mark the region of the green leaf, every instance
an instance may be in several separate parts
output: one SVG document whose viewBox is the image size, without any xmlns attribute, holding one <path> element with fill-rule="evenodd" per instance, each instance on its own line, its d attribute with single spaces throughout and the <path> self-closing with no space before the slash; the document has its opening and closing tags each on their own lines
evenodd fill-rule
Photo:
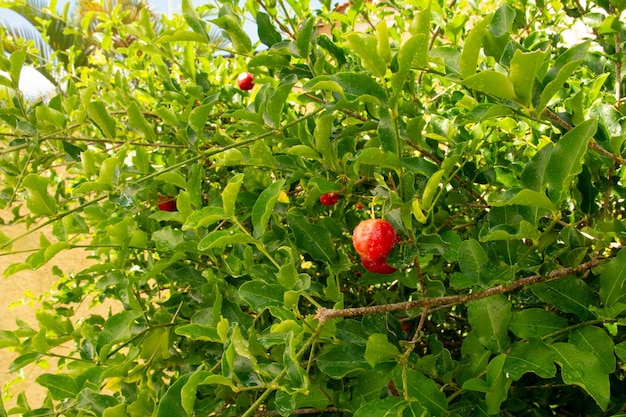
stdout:
<svg viewBox="0 0 626 417">
<path fill-rule="evenodd" d="M 340 379 L 349 376 L 353 376 L 362 372 L 371 370 L 370 365 L 365 361 L 364 356 L 366 347 L 346 342 L 341 342 L 326 349 L 318 356 L 317 365 L 321 372 L 334 379 Z"/>
<path fill-rule="evenodd" d="M 110 408 L 119 405 L 119 403 L 115 397 L 107 395 L 103 395 L 94 391 L 92 388 L 83 388 L 78 395 L 77 402 L 78 408 L 82 410 L 91 410 L 90 414 L 94 414 L 98 417 L 102 417 L 105 411 Z"/>
<path fill-rule="evenodd" d="M 247 244 L 255 243 L 256 241 L 253 237 L 235 228 L 236 229 L 217 230 L 210 233 L 198 242 L 197 247 L 199 251 L 206 251 L 211 249 L 230 245 Z"/>
<path fill-rule="evenodd" d="M 191 0 L 182 0 L 182 11 L 184 19 L 194 32 L 202 36 L 205 41 L 210 39 L 206 31 L 206 26 L 205 22 L 201 19 L 194 6 Z"/>
<path fill-rule="evenodd" d="M 354 101 L 360 100 L 371 102 L 378 104 L 386 104 L 388 100 L 387 93 L 380 83 L 369 75 L 363 73 L 341 72 L 330 76 L 326 75 L 318 76 L 305 83 L 303 87 L 305 91 L 326 90 L 337 92 L 345 96 L 347 100 Z"/>
<path fill-rule="evenodd" d="M 552 98 L 559 90 L 567 80 L 580 65 L 585 58 L 589 42 L 585 42 L 574 46 L 559 56 L 544 78 L 543 80 L 544 86 L 539 102 L 536 106 L 536 113 L 542 112 Z"/>
<path fill-rule="evenodd" d="M 626 361 L 626 342 L 622 342 L 615 345 L 615 353 L 619 359 L 623 360 L 621 361 Z"/>
<path fill-rule="evenodd" d="M 222 207 L 208 206 L 192 212 L 187 218 L 183 226 L 183 230 L 195 229 L 213 224 L 220 221 L 228 219 L 229 216 L 227 216 Z"/>
<path fill-rule="evenodd" d="M 556 368 L 554 364 L 554 354 L 550 347 L 543 342 L 537 339 L 529 339 L 529 340 L 516 343 L 512 346 L 510 351 L 506 359 L 503 369 L 513 381 L 518 381 L 525 373 L 532 372 L 542 378 L 553 378 L 556 374 Z"/>
<path fill-rule="evenodd" d="M 136 129 L 140 131 L 147 140 L 154 141 L 156 140 L 156 135 L 152 126 L 148 123 L 141 110 L 139 106 L 135 101 L 131 101 L 127 108 L 128 122 L 131 127 Z"/>
<path fill-rule="evenodd" d="M 133 311 L 123 311 L 113 315 L 105 322 L 101 332 L 99 334 L 97 340 L 97 348 L 101 357 L 105 357 L 108 355 L 109 349 L 112 345 L 118 342 L 123 342 L 132 337 L 135 320 L 141 316 L 141 312 Z"/>
<path fill-rule="evenodd" d="M 558 210 L 556 206 L 545 193 L 528 189 L 522 189 L 513 196 L 503 201 L 495 201 L 491 204 L 496 207 L 500 207 L 514 205 L 518 205 L 536 207 L 545 209 L 555 214 Z"/>
<path fill-rule="evenodd" d="M 468 318 L 473 331 L 476 335 L 480 343 L 494 353 L 501 353 L 506 351 L 511 343 L 508 334 L 508 324 L 511 317 L 511 303 L 503 294 L 493 296 L 468 303 Z"/>
<path fill-rule="evenodd" d="M 203 137 L 204 133 L 204 129 L 213 107 L 213 104 L 204 104 L 196 107 L 189 113 L 189 117 L 188 121 L 189 125 L 194 131 L 199 138 Z"/>
<path fill-rule="evenodd" d="M 107 139 L 115 139 L 117 126 L 115 119 L 108 113 L 106 106 L 102 101 L 96 100 L 90 101 L 92 100 L 87 99 L 85 105 L 87 114 L 95 123 Z"/>
<path fill-rule="evenodd" d="M 210 21 L 226 32 L 234 47 L 237 52 L 245 54 L 252 51 L 252 43 L 248 35 L 237 18 L 231 14 L 224 14 L 218 18 Z"/>
<path fill-rule="evenodd" d="M 242 172 L 233 176 L 228 182 L 221 194 L 222 199 L 222 203 L 224 210 L 224 214 L 227 216 L 234 216 L 235 212 L 235 206 L 240 189 L 245 176 Z"/>
<path fill-rule="evenodd" d="M 473 239 L 468 239 L 461 243 L 458 249 L 458 261 L 461 272 L 477 284 L 481 282 L 485 266 L 488 262 L 487 254 L 479 242 Z"/>
<path fill-rule="evenodd" d="M 491 360 L 487 368 L 486 380 L 489 388 L 485 395 L 485 399 L 488 409 L 488 414 L 499 414 L 501 404 L 506 400 L 512 381 L 506 374 L 503 369 L 507 357 L 505 354 L 501 354 Z"/>
<path fill-rule="evenodd" d="M 542 337 L 567 327 L 567 321 L 551 312 L 540 308 L 529 308 L 520 311 L 513 314 L 509 323 L 509 328 L 517 337 L 529 339 Z"/>
<path fill-rule="evenodd" d="M 378 148 L 371 147 L 362 150 L 357 156 L 354 162 L 354 171 L 358 173 L 359 168 L 361 164 L 374 165 L 383 168 L 393 169 L 397 172 L 401 171 L 402 162 L 396 154 L 384 151 Z"/>
<path fill-rule="evenodd" d="M 621 301 L 622 301 L 626 292 L 625 284 L 626 280 L 626 250 L 620 249 L 616 256 L 609 261 L 604 268 L 600 277 L 600 287 L 599 292 L 600 298 L 604 306 L 608 308 Z"/>
<path fill-rule="evenodd" d="M 55 200 L 48 192 L 49 181 L 45 177 L 35 174 L 28 174 L 23 179 L 22 184 L 27 190 L 26 205 L 33 214 L 37 216 L 53 216 L 57 214 L 57 205 Z"/>
<path fill-rule="evenodd" d="M 211 342 L 218 343 L 224 343 L 225 339 L 220 334 L 217 328 L 196 323 L 189 323 L 191 324 L 181 325 L 175 328 L 175 333 L 181 336 L 183 336 L 192 340 L 198 340 Z"/>
<path fill-rule="evenodd" d="M 398 140 L 397 133 L 394 122 L 387 108 L 381 106 L 380 113 L 380 120 L 377 129 L 377 133 L 383 150 L 390 154 L 397 155 L 398 149 Z"/>
<path fill-rule="evenodd" d="M 514 87 L 518 102 L 526 106 L 531 104 L 533 89 L 537 75 L 550 52 L 537 51 L 525 52 L 516 50 L 510 64 L 509 77 Z"/>
<path fill-rule="evenodd" d="M 189 415 L 186 411 L 182 403 L 182 394 L 181 392 L 193 374 L 189 373 L 183 375 L 172 383 L 159 401 L 155 415 L 155 417 L 189 417 Z"/>
<path fill-rule="evenodd" d="M 266 229 L 280 193 L 285 182 L 285 180 L 278 180 L 262 191 L 255 203 L 252 210 L 252 221 L 254 237 L 259 238 Z"/>
<path fill-rule="evenodd" d="M 280 121 L 283 116 L 283 109 L 288 98 L 291 93 L 292 89 L 296 82 L 296 77 L 287 77 L 282 80 L 280 84 L 269 98 L 266 105 L 264 119 L 271 127 L 277 127 L 280 125 Z"/>
<path fill-rule="evenodd" d="M 259 38 L 262 43 L 269 47 L 281 41 L 282 39 L 280 34 L 274 27 L 268 14 L 258 11 L 256 17 L 257 29 Z"/>
<path fill-rule="evenodd" d="M 516 102 L 517 98 L 514 85 L 510 78 L 503 74 L 492 70 L 485 70 L 472 75 L 470 75 L 461 82 L 465 87 L 499 98 Z"/>
<path fill-rule="evenodd" d="M 377 77 L 383 78 L 385 75 L 387 70 L 385 61 L 381 58 L 377 52 L 377 41 L 376 36 L 359 32 L 354 32 L 343 35 L 343 37 L 347 42 L 349 49 L 358 55 L 361 59 L 364 67 L 373 73 Z"/>
<path fill-rule="evenodd" d="M 68 375 L 62 374 L 43 374 L 36 378 L 35 382 L 40 385 L 46 388 L 50 394 L 51 398 L 59 401 L 67 398 L 74 399 L 79 394 L 80 390 L 75 380 Z"/>
<path fill-rule="evenodd" d="M 463 79 L 466 79 L 476 73 L 477 64 L 480 51 L 483 41 L 485 31 L 491 20 L 491 16 L 487 16 L 475 24 L 466 37 L 464 45 L 461 53 L 459 65 L 460 74 Z"/>
<path fill-rule="evenodd" d="M 406 389 L 410 398 L 414 398 L 423 406 L 427 409 L 431 416 L 441 416 L 448 415 L 448 404 L 446 396 L 437 386 L 432 378 L 426 376 L 420 372 L 409 368 L 406 371 L 406 380 L 407 384 Z M 397 375 L 394 379 L 398 382 L 398 386 L 402 386 L 399 382 L 403 379 Z M 398 367 L 395 372 L 398 373 L 400 368 Z"/>
<path fill-rule="evenodd" d="M 317 151 L 322 157 L 325 164 L 331 167 L 335 167 L 337 163 L 337 158 L 335 155 L 331 142 L 331 137 L 335 115 L 328 113 L 322 115 L 317 119 L 314 131 L 315 147 Z"/>
<path fill-rule="evenodd" d="M 164 228 L 157 230 L 152 234 L 151 238 L 155 243 L 156 248 L 159 250 L 173 250 L 179 245 L 185 242 L 184 233 L 179 229 L 168 226 L 164 227 Z"/>
<path fill-rule="evenodd" d="M 597 120 L 592 119 L 584 122 L 574 128 L 565 134 L 557 143 L 554 147 L 550 157 L 549 168 L 546 173 L 546 176 L 549 194 L 552 200 L 559 202 L 566 198 L 567 191 L 569 190 L 575 177 L 582 172 L 582 166 L 584 157 L 587 151 L 589 142 L 597 130 Z"/>
<path fill-rule="evenodd" d="M 429 212 L 432 207 L 433 201 L 442 184 L 441 185 L 442 181 L 445 174 L 445 170 L 441 169 L 436 172 L 429 178 L 427 183 L 424 189 L 420 203 L 422 210 Z"/>
<path fill-rule="evenodd" d="M 584 320 L 592 319 L 593 315 L 590 311 L 589 307 L 595 305 L 595 295 L 592 289 L 581 279 L 575 276 L 570 275 L 548 282 L 536 284 L 530 287 L 533 293 L 543 301 L 552 305 L 565 312 L 574 314 Z"/>
<path fill-rule="evenodd" d="M 364 357 L 367 362 L 373 369 L 378 363 L 393 359 L 400 355 L 396 346 L 388 342 L 387 336 L 385 334 L 375 333 L 369 336 Z"/>
<path fill-rule="evenodd" d="M 574 330 L 570 335 L 569 342 L 581 350 L 591 353 L 597 357 L 599 364 L 597 370 L 604 373 L 609 374 L 614 372 L 616 367 L 616 361 L 614 353 L 614 343 L 610 336 L 602 328 L 594 326 L 587 326 Z"/>
<path fill-rule="evenodd" d="M 187 189 L 187 182 L 185 178 L 179 173 L 174 171 L 168 171 L 162 173 L 158 175 L 155 179 L 159 181 L 163 181 L 174 185 L 182 189 Z"/>
<path fill-rule="evenodd" d="M 426 67 L 428 63 L 427 59 L 428 55 L 428 35 L 422 34 L 412 36 L 403 43 L 397 55 L 398 69 L 392 76 L 391 81 L 392 88 L 396 97 L 401 94 L 402 88 L 407 79 L 409 73 L 412 66 L 415 65 L 419 68 Z"/>
<path fill-rule="evenodd" d="M 300 57 L 306 59 L 308 58 L 309 53 L 313 39 L 316 22 L 315 18 L 311 17 L 302 22 L 296 34 L 296 45 Z"/>
<path fill-rule="evenodd" d="M 555 354 L 555 361 L 561 368 L 563 381 L 567 384 L 572 384 L 583 388 L 596 402 L 605 411 L 610 401 L 610 384 L 608 374 L 600 371 L 601 366 L 597 357 L 579 349 L 574 345 L 567 343 L 556 343 L 550 346 Z"/>
<path fill-rule="evenodd" d="M 403 416 L 403 411 L 407 408 L 408 404 L 405 400 L 398 397 L 392 397 L 394 396 L 367 402 L 363 405 L 354 413 L 353 417 L 399 417 Z"/>
<path fill-rule="evenodd" d="M 260 312 L 269 307 L 284 307 L 284 299 L 285 289 L 281 286 L 277 284 L 268 284 L 259 280 L 253 280 L 245 283 L 240 287 L 238 292 L 240 297 L 247 302 L 254 311 Z"/>
<path fill-rule="evenodd" d="M 26 49 L 18 49 L 12 53 L 9 57 L 10 67 L 10 75 L 13 86 L 17 87 L 19 84 L 21 72 L 27 55 Z"/>
<path fill-rule="evenodd" d="M 337 257 L 336 252 L 332 243 L 330 231 L 323 227 L 309 222 L 306 217 L 295 213 L 294 211 L 290 211 L 287 216 L 287 222 L 293 233 L 295 240 L 296 246 L 302 251 L 309 254 L 313 259 L 329 263 L 334 262 Z"/>
</svg>

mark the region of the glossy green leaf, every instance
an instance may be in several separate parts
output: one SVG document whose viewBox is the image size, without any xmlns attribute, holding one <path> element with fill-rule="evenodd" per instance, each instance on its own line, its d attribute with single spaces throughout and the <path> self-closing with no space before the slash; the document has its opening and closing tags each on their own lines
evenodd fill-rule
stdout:
<svg viewBox="0 0 626 417">
<path fill-rule="evenodd" d="M 283 109 L 288 97 L 291 93 L 292 89 L 296 82 L 295 77 L 289 77 L 282 80 L 280 84 L 268 100 L 266 106 L 266 113 L 267 117 L 263 117 L 269 125 L 273 127 L 278 127 L 283 116 Z"/>
<path fill-rule="evenodd" d="M 416 399 L 429 412 L 431 416 L 444 416 L 448 414 L 448 402 L 446 396 L 435 383 L 433 379 L 429 378 L 421 372 L 411 369 L 406 369 L 406 379 L 407 385 L 406 389 L 410 398 Z M 395 378 L 398 382 L 400 378 Z M 401 386 L 399 382 L 398 385 Z"/>
<path fill-rule="evenodd" d="M 274 27 L 268 14 L 260 11 L 256 15 L 257 30 L 259 38 L 263 44 L 269 47 L 281 41 L 282 39 L 280 34 Z"/>
<path fill-rule="evenodd" d="M 561 373 L 563 380 L 566 384 L 571 384 L 579 386 L 589 394 L 603 410 L 607 408 L 610 400 L 610 387 L 609 376 L 605 373 L 600 371 L 601 366 L 597 357 L 579 349 L 574 345 L 567 343 L 556 343 L 550 346 L 555 354 L 555 361 L 561 368 Z"/>
<path fill-rule="evenodd" d="M 366 148 L 358 154 L 354 164 L 354 168 L 355 172 L 358 172 L 359 166 L 362 164 L 375 165 L 384 168 L 392 169 L 398 171 L 401 169 L 401 161 L 394 153 L 386 152 L 378 148 Z"/>
<path fill-rule="evenodd" d="M 227 215 L 222 207 L 211 206 L 207 206 L 193 212 L 188 216 L 183 227 L 183 230 L 191 229 L 195 229 L 213 224 L 226 219 L 230 216 Z M 229 189 L 230 192 L 233 189 Z"/>
<path fill-rule="evenodd" d="M 461 54 L 460 59 L 459 67 L 461 78 L 466 79 L 475 74 L 478 62 L 479 55 L 482 45 L 485 31 L 491 20 L 491 16 L 487 16 L 475 24 L 466 37 Z"/>
<path fill-rule="evenodd" d="M 420 204 L 422 210 L 426 211 L 430 211 L 435 197 L 437 193 L 440 189 L 445 172 L 443 169 L 441 169 L 433 174 L 428 180 L 421 199 Z"/>
<path fill-rule="evenodd" d="M 49 194 L 48 190 L 49 182 L 47 178 L 36 174 L 28 174 L 23 178 L 22 185 L 27 189 L 26 204 L 29 210 L 36 216 L 53 216 L 57 214 L 57 204 L 53 197 Z"/>
<path fill-rule="evenodd" d="M 313 40 L 315 24 L 315 20 L 312 16 L 302 22 L 300 26 L 296 35 L 296 44 L 298 51 L 300 57 L 306 59 L 308 58 L 311 47 Z"/>
<path fill-rule="evenodd" d="M 107 108 L 104 102 L 97 100 L 88 100 L 85 104 L 87 114 L 94 122 L 106 138 L 111 139 L 115 139 L 117 134 L 117 124 L 114 118 L 108 113 Z"/>
<path fill-rule="evenodd" d="M 334 167 L 337 163 L 331 142 L 331 136 L 335 117 L 331 114 L 324 114 L 317 119 L 314 131 L 315 147 L 317 151 L 322 157 L 325 163 L 329 166 Z"/>
<path fill-rule="evenodd" d="M 377 40 L 375 36 L 367 34 L 354 32 L 343 35 L 347 43 L 349 49 L 358 55 L 361 59 L 364 67 L 373 73 L 374 76 L 382 78 L 385 76 L 386 70 L 386 64 L 384 60 L 377 52 Z"/>
<path fill-rule="evenodd" d="M 345 95 L 346 99 L 353 101 L 362 100 L 379 104 L 388 102 L 387 94 L 383 87 L 373 78 L 369 75 L 361 73 L 340 72 L 331 76 L 327 75 L 318 76 L 305 83 L 303 87 L 305 91 L 326 90 L 333 91 Z"/>
<path fill-rule="evenodd" d="M 554 64 L 547 73 L 543 80 L 544 86 L 539 102 L 536 106 L 536 111 L 541 112 L 548 105 L 550 101 L 567 80 L 580 65 L 585 57 L 589 43 L 585 42 L 574 46 L 557 58 Z"/>
<path fill-rule="evenodd" d="M 182 404 L 182 396 L 181 392 L 193 374 L 188 373 L 181 376 L 170 385 L 165 393 L 161 398 L 156 409 L 155 417 L 189 417 L 189 416 Z"/>
<path fill-rule="evenodd" d="M 517 97 L 514 85 L 510 78 L 503 74 L 502 73 L 490 70 L 485 70 L 472 75 L 470 75 L 463 79 L 462 84 L 467 88 L 481 92 L 493 97 L 512 101 L 516 101 Z"/>
<path fill-rule="evenodd" d="M 97 344 L 100 355 L 106 357 L 108 354 L 110 347 L 117 342 L 123 341 L 129 338 L 133 335 L 133 329 L 135 325 L 135 320 L 141 316 L 140 312 L 129 310 L 114 314 L 105 322 L 101 332 L 98 334 Z"/>
<path fill-rule="evenodd" d="M 422 34 L 418 34 L 412 36 L 403 43 L 397 55 L 398 69 L 392 76 L 391 83 L 394 94 L 398 95 L 406 81 L 411 68 L 414 65 L 421 68 L 426 66 L 428 62 L 428 35 Z"/>
<path fill-rule="evenodd" d="M 346 342 L 342 342 L 338 344 L 327 348 L 318 356 L 317 365 L 320 371 L 332 378 L 339 379 L 348 376 L 353 376 L 361 372 L 371 370 L 370 365 L 365 361 L 364 356 L 366 347 Z"/>
<path fill-rule="evenodd" d="M 518 102 L 526 106 L 531 104 L 533 89 L 537 75 L 549 54 L 548 52 L 539 51 L 525 52 L 517 50 L 511 60 L 509 72 L 509 77 L 514 87 Z"/>
<path fill-rule="evenodd" d="M 235 212 L 235 207 L 238 195 L 239 195 L 240 189 L 244 179 L 244 173 L 240 173 L 233 176 L 228 182 L 221 194 L 224 213 L 227 216 L 234 216 Z"/>
<path fill-rule="evenodd" d="M 389 111 L 385 108 L 380 108 L 380 119 L 377 130 L 378 135 L 383 151 L 388 152 L 386 153 L 397 155 L 398 149 L 398 138 L 396 128 Z"/>
<path fill-rule="evenodd" d="M 62 400 L 67 398 L 72 399 L 76 398 L 76 397 L 80 391 L 75 379 L 67 375 L 61 374 L 43 374 L 38 376 L 35 381 L 40 385 L 48 389 L 51 397 L 55 400 Z"/>
<path fill-rule="evenodd" d="M 543 301 L 553 305 L 565 312 L 572 313 L 585 320 L 592 318 L 593 316 L 589 308 L 596 304 L 595 297 L 593 292 L 584 281 L 577 277 L 569 275 L 549 282 L 536 284 L 530 287 L 533 293 Z"/>
<path fill-rule="evenodd" d="M 487 254 L 479 242 L 473 239 L 468 239 L 461 243 L 458 249 L 458 259 L 459 267 L 462 273 L 470 278 L 477 284 L 482 281 L 482 277 L 484 273 L 485 266 L 488 262 Z"/>
<path fill-rule="evenodd" d="M 554 354 L 550 347 L 538 339 L 531 338 L 530 340 L 517 342 L 512 346 L 504 364 L 503 369 L 509 376 L 512 381 L 518 381 L 525 373 L 532 372 L 542 378 L 553 378 L 556 374 L 556 367 L 554 364 Z"/>
<path fill-rule="evenodd" d="M 368 364 L 373 368 L 379 363 L 384 361 L 391 360 L 398 356 L 399 354 L 397 347 L 389 342 L 385 334 L 375 333 L 369 336 L 364 357 Z"/>
<path fill-rule="evenodd" d="M 105 411 L 108 409 L 119 405 L 119 401 L 115 397 L 108 395 L 104 395 L 90 388 L 86 387 L 81 390 L 77 398 L 77 404 L 80 409 L 85 410 L 90 410 L 92 415 L 93 414 L 98 417 L 103 417 Z"/>
<path fill-rule="evenodd" d="M 193 5 L 192 0 L 182 0 L 181 4 L 183 16 L 185 20 L 191 29 L 198 34 L 201 35 L 203 40 L 210 40 L 206 31 L 206 23 L 203 21 Z"/>
<path fill-rule="evenodd" d="M 407 408 L 408 404 L 405 400 L 398 397 L 392 397 L 394 396 L 367 402 L 363 405 L 354 413 L 353 417 L 398 417 L 403 416 L 403 411 Z"/>
<path fill-rule="evenodd" d="M 233 14 L 225 14 L 210 21 L 225 31 L 237 52 L 246 54 L 252 51 L 252 43 L 249 36 L 243 28 L 241 23 Z"/>
<path fill-rule="evenodd" d="M 568 132 L 558 141 L 553 150 L 550 157 L 549 168 L 546 173 L 547 177 L 549 195 L 553 201 L 562 201 L 565 197 L 566 191 L 570 189 L 573 180 L 582 170 L 582 166 L 584 157 L 587 152 L 589 143 L 597 129 L 597 122 L 594 118 L 584 122 Z"/>
<path fill-rule="evenodd" d="M 250 244 L 255 242 L 254 238 L 245 233 L 235 229 L 228 229 L 224 230 L 218 230 L 210 233 L 199 241 L 197 246 L 198 250 L 203 251 L 230 245 L 245 244 Z"/>
<path fill-rule="evenodd" d="M 511 302 L 502 294 L 471 302 L 468 305 L 468 317 L 473 331 L 476 335 L 480 343 L 494 353 L 501 353 L 506 351 L 511 343 L 508 334 L 508 324 L 511 317 Z"/>
<path fill-rule="evenodd" d="M 263 191 L 261 193 L 255 203 L 252 210 L 252 222 L 254 235 L 257 239 L 262 235 L 266 228 L 276 204 L 279 195 L 285 182 L 284 180 L 280 180 L 273 183 Z"/>
<path fill-rule="evenodd" d="M 569 342 L 580 350 L 588 352 L 596 356 L 599 364 L 596 370 L 608 374 L 614 372 L 616 367 L 616 361 L 614 353 L 614 342 L 604 329 L 594 326 L 586 326 L 575 330 L 570 335 Z"/>
<path fill-rule="evenodd" d="M 270 307 L 282 307 L 284 304 L 284 298 L 285 290 L 282 286 L 275 284 L 270 284 L 257 280 L 253 280 L 245 283 L 239 288 L 239 296 L 249 304 L 252 309 L 258 312 Z"/>
<path fill-rule="evenodd" d="M 567 327 L 567 321 L 550 311 L 539 308 L 528 308 L 512 314 L 509 324 L 510 330 L 518 337 L 527 339 L 540 338 L 565 328 Z"/>
<path fill-rule="evenodd" d="M 148 140 L 152 141 L 156 140 L 156 135 L 152 126 L 148 123 L 141 110 L 139 106 L 135 101 L 131 101 L 131 102 L 127 108 L 128 122 L 131 127 L 141 132 L 144 137 Z"/>
<path fill-rule="evenodd" d="M 520 205 L 536 207 L 548 210 L 552 213 L 556 213 L 558 210 L 556 206 L 545 193 L 528 189 L 522 189 L 513 196 L 503 201 L 494 201 L 492 204 L 496 207 L 500 207 L 514 205 Z"/>
<path fill-rule="evenodd" d="M 204 104 L 196 107 L 190 112 L 188 121 L 189 125 L 195 132 L 198 137 L 202 137 L 204 133 L 204 128 L 206 124 L 213 107 L 213 104 Z"/>
<path fill-rule="evenodd" d="M 331 234 L 327 229 L 318 225 L 308 222 L 307 218 L 294 212 L 290 212 L 287 217 L 287 222 L 290 228 L 292 229 L 297 247 L 302 251 L 309 254 L 312 258 L 324 262 L 333 262 L 337 256 L 336 252 L 331 240 Z"/>
<path fill-rule="evenodd" d="M 626 291 L 625 285 L 626 279 L 626 250 L 621 249 L 617 254 L 616 257 L 609 261 L 604 268 L 600 277 L 600 288 L 599 293 L 601 301 L 605 307 L 610 307 L 619 302 L 622 301 Z"/>
<path fill-rule="evenodd" d="M 27 53 L 26 48 L 21 48 L 11 53 L 9 57 L 10 67 L 10 72 L 9 70 L 12 86 L 18 86 L 20 81 L 20 76 L 26 59 Z"/>
<path fill-rule="evenodd" d="M 508 394 L 512 381 L 509 376 L 505 372 L 503 368 L 507 357 L 505 354 L 501 354 L 491 360 L 487 368 L 486 381 L 489 388 L 485 395 L 485 402 L 486 402 L 489 414 L 495 414 L 499 413 L 501 404 L 507 399 Z"/>
</svg>

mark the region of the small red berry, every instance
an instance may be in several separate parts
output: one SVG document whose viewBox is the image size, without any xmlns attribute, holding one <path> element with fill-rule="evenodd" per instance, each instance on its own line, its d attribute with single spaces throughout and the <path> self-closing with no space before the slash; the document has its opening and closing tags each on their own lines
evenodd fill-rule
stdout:
<svg viewBox="0 0 626 417">
<path fill-rule="evenodd" d="M 245 73 L 241 73 L 237 78 L 237 81 L 238 87 L 242 90 L 246 91 L 251 90 L 254 86 L 254 79 L 253 75 L 247 72 L 243 72 Z"/>
<path fill-rule="evenodd" d="M 391 224 L 385 220 L 379 219 L 369 219 L 363 221 L 354 229 L 352 239 L 354 248 L 361 257 L 373 260 L 386 257 L 391 251 L 396 242 L 396 233 Z"/>
<path fill-rule="evenodd" d="M 388 265 L 386 261 L 386 257 L 379 258 L 375 259 L 370 259 L 362 256 L 361 261 L 362 265 L 370 272 L 382 274 L 390 274 L 396 271 L 396 269 Z"/>
<path fill-rule="evenodd" d="M 359 210 L 363 210 L 365 208 L 363 204 L 359 202 L 359 203 L 356 204 L 356 209 Z"/>
<path fill-rule="evenodd" d="M 164 211 L 172 212 L 177 211 L 176 198 L 171 196 L 164 196 L 160 195 L 159 197 L 158 195 L 158 206 L 159 210 Z"/>
<path fill-rule="evenodd" d="M 321 203 L 322 204 L 327 206 L 334 205 L 338 202 L 339 194 L 334 192 L 328 192 L 330 193 L 323 194 L 319 199 Z"/>
</svg>

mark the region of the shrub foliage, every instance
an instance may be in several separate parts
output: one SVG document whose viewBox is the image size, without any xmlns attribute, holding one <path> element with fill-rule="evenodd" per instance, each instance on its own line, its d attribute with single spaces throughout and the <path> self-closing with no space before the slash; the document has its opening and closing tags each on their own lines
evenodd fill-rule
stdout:
<svg viewBox="0 0 626 417">
<path fill-rule="evenodd" d="M 57 51 L 45 65 L 59 88 L 46 100 L 27 100 L 17 88 L 22 68 L 38 55 L 31 42 L 7 37 L 0 59 L 0 85 L 5 87 L 0 104 L 0 205 L 14 213 L 7 223 L 26 223 L 30 235 L 52 226 L 54 239 L 43 238 L 25 262 L 5 266 L 4 275 L 45 266 L 69 248 L 82 248 L 95 263 L 85 270 L 55 271 L 60 277 L 38 312 L 35 327 L 22 322 L 0 332 L 0 347 L 18 352 L 11 371 L 55 361 L 59 372 L 42 374 L 35 381 L 48 390 L 44 404 L 29 404 L 25 393 L 3 393 L 18 396 L 15 409 L 0 408 L 0 415 L 130 417 L 321 415 L 351 416 L 616 415 L 625 411 L 626 293 L 624 149 L 623 0 L 479 2 L 431 0 L 352 1 L 342 13 L 325 0 L 316 11 L 306 1 L 264 0 L 194 6 L 183 0 L 182 14 L 159 19 L 145 10 L 129 20 L 123 8 L 87 13 L 78 24 L 64 26 L 64 33 L 82 41 Z M 360 220 L 383 217 L 395 227 L 400 239 L 386 261 L 398 271 L 384 275 L 366 272 L 351 244 L 351 232 Z M 109 315 L 78 315 L 75 308 L 89 298 L 112 305 Z M 254 75 L 254 89 L 239 91 L 235 78 L 246 71 Z M 45 40 L 52 23 L 68 19 L 48 10 L 55 18 L 35 21 Z M 318 197 L 331 191 L 340 194 L 336 205 L 322 205 Z M 13 241 L 0 232 L 2 251 L 10 253 Z M 175 201 L 175 210 L 158 208 L 167 199 Z"/>
</svg>

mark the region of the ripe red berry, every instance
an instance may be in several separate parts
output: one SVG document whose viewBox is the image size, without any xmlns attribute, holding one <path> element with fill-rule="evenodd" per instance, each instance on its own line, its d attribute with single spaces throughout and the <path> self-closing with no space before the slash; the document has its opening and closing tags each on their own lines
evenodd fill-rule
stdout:
<svg viewBox="0 0 626 417">
<path fill-rule="evenodd" d="M 356 209 L 359 210 L 363 210 L 365 208 L 363 204 L 359 202 L 359 203 L 356 204 Z"/>
<path fill-rule="evenodd" d="M 391 251 L 396 241 L 396 233 L 391 224 L 385 220 L 379 219 L 369 219 L 363 221 L 354 229 L 352 239 L 355 250 L 363 258 L 371 260 L 376 260 L 380 258 L 385 258 Z"/>
<path fill-rule="evenodd" d="M 396 271 L 396 269 L 388 265 L 386 261 L 386 257 L 379 258 L 375 259 L 370 259 L 362 256 L 361 261 L 362 265 L 370 272 L 382 274 L 390 274 Z"/>
<path fill-rule="evenodd" d="M 254 79 L 253 75 L 247 72 L 243 72 L 245 73 L 241 73 L 237 78 L 237 81 L 238 87 L 242 90 L 246 91 L 251 90 L 254 86 Z"/>
<path fill-rule="evenodd" d="M 159 197 L 158 195 L 158 206 L 159 210 L 164 211 L 172 212 L 177 211 L 176 198 L 171 196 L 164 196 L 160 195 Z"/>
<path fill-rule="evenodd" d="M 328 192 L 330 193 L 323 194 L 319 199 L 321 203 L 321 204 L 329 206 L 334 205 L 338 202 L 339 194 L 334 192 Z"/>
</svg>

